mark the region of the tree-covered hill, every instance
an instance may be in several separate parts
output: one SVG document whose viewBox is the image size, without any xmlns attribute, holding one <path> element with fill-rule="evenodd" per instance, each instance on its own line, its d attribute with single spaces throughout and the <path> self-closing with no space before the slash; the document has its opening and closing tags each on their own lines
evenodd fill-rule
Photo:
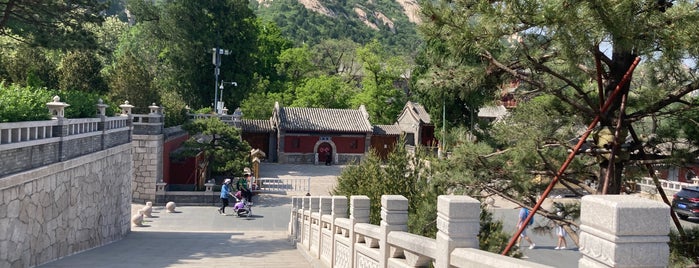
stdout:
<svg viewBox="0 0 699 268">
<path fill-rule="evenodd" d="M 377 0 L 368 2 L 352 0 L 279 0 L 275 1 L 252 1 L 251 6 L 258 16 L 265 20 L 272 21 L 280 27 L 283 35 L 292 40 L 298 45 L 303 44 L 315 45 L 326 39 L 349 39 L 360 44 L 367 44 L 371 39 L 376 39 L 394 54 L 407 54 L 416 50 L 422 40 L 416 32 L 416 24 L 419 20 L 416 3 L 412 1 Z"/>
</svg>

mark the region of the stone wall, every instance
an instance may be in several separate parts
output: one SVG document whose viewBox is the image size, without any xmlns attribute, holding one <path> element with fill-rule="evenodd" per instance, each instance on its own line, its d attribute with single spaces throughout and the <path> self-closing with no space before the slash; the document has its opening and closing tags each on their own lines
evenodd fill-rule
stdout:
<svg viewBox="0 0 699 268">
<path fill-rule="evenodd" d="M 162 173 L 163 165 L 162 161 L 163 149 L 163 134 L 158 135 L 133 135 L 132 139 L 133 153 L 133 181 L 131 188 L 133 198 L 133 202 L 140 203 L 144 203 L 148 201 L 155 202 L 156 188 L 156 182 L 162 181 L 163 171 Z"/>
<path fill-rule="evenodd" d="M 87 155 L 0 178 L 0 258 L 0 267 L 25 267 L 36 266 L 56 259 L 122 239 L 130 232 L 131 177 L 132 161 L 131 144 L 125 144 Z"/>
</svg>

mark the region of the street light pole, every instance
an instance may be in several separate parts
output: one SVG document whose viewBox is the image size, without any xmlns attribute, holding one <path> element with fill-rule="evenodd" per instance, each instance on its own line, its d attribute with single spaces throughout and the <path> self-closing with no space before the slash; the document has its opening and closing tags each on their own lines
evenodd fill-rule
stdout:
<svg viewBox="0 0 699 268">
<path fill-rule="evenodd" d="M 218 81 L 219 81 L 218 77 L 220 73 L 221 57 L 221 55 L 229 55 L 231 51 L 223 49 L 222 49 L 217 46 L 217 47 L 212 49 L 212 62 L 215 66 L 215 88 L 214 93 L 215 91 L 214 106 L 214 112 L 218 114 L 220 113 L 220 111 L 218 107 L 218 87 L 219 89 Z"/>
<path fill-rule="evenodd" d="M 220 95 L 221 103 L 223 103 L 223 94 L 224 84 L 230 84 L 236 87 L 237 87 L 237 82 L 229 82 L 221 81 L 219 88 L 221 91 Z M 221 108 L 223 108 L 222 106 Z"/>
</svg>

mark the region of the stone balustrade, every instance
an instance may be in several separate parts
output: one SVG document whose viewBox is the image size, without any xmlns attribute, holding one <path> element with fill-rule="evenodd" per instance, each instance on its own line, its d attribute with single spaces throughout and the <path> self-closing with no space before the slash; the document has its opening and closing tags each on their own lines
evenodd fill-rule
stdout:
<svg viewBox="0 0 699 268">
<path fill-rule="evenodd" d="M 120 116 L 112 117 L 100 116 L 96 118 L 67 119 L 63 117 L 56 117 L 54 120 L 0 123 L 0 166 L 4 167 L 0 172 L 0 177 L 19 172 L 71 159 L 131 142 L 131 128 L 129 117 Z"/>
<path fill-rule="evenodd" d="M 479 201 L 467 196 L 444 195 L 438 197 L 436 238 L 429 238 L 407 232 L 408 200 L 401 196 L 384 195 L 381 201 L 381 225 L 369 224 L 369 198 L 365 196 L 350 196 L 348 215 L 347 198 L 342 196 L 302 197 L 293 197 L 289 226 L 290 238 L 297 243 L 297 249 L 314 262 L 323 267 L 426 267 L 432 265 L 436 267 L 550 267 L 544 265 L 480 250 L 478 240 L 480 209 Z M 648 200 L 640 200 L 632 196 L 594 196 L 582 198 L 580 250 L 583 255 L 579 262 L 579 267 L 664 267 L 668 265 L 669 249 L 667 244 L 669 228 L 667 217 L 670 208 L 661 203 Z"/>
</svg>

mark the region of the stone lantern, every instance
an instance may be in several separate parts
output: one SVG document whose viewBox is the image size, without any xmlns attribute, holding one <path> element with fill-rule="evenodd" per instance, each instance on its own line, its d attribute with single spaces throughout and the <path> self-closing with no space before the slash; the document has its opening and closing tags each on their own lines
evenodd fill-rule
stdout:
<svg viewBox="0 0 699 268">
<path fill-rule="evenodd" d="M 222 112 L 223 115 L 227 115 L 228 110 L 227 107 L 223 107 Z"/>
<path fill-rule="evenodd" d="M 106 116 L 106 107 L 109 105 L 104 104 L 102 99 L 101 98 L 98 100 L 98 104 L 96 104 L 98 111 L 98 116 Z"/>
<path fill-rule="evenodd" d="M 156 103 L 152 103 L 152 105 L 150 106 L 148 106 L 150 110 L 150 114 L 157 114 L 159 113 L 160 107 L 155 104 Z"/>
<path fill-rule="evenodd" d="M 129 116 L 131 115 L 131 111 L 134 106 L 129 104 L 129 102 L 127 101 L 125 101 L 124 104 L 123 104 L 119 106 L 121 109 L 121 116 Z"/>
<path fill-rule="evenodd" d="M 47 106 L 52 117 L 52 119 L 60 119 L 64 117 L 64 111 L 65 107 L 70 106 L 70 105 L 64 102 L 60 102 L 60 97 L 56 96 L 54 96 L 52 102 L 46 103 Z"/>
</svg>

